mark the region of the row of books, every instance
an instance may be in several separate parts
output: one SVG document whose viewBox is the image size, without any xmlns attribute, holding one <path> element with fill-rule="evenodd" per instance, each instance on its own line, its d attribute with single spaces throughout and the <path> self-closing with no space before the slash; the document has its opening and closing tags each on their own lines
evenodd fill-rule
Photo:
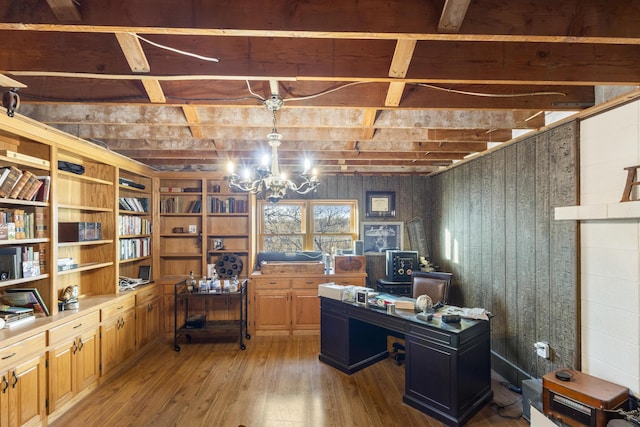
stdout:
<svg viewBox="0 0 640 427">
<path fill-rule="evenodd" d="M 0 169 L 0 197 L 5 198 L 40 201 L 47 202 L 49 198 L 50 187 L 51 181 L 49 176 L 38 176 L 28 170 L 22 171 L 14 166 L 9 166 Z"/>
<path fill-rule="evenodd" d="M 202 192 L 202 189 L 198 187 L 179 187 L 163 186 L 165 187 L 160 187 L 159 191 L 162 193 L 168 193 L 187 192 Z"/>
<path fill-rule="evenodd" d="M 190 200 L 186 201 L 179 197 L 175 198 L 172 197 L 160 200 L 160 213 L 197 213 L 201 212 L 201 207 L 202 203 L 201 200 Z"/>
<path fill-rule="evenodd" d="M 119 219 L 119 225 L 118 232 L 120 236 L 134 235 L 145 234 L 152 234 L 152 225 L 151 221 L 145 218 L 135 217 L 137 216 L 120 215 L 118 221 Z"/>
<path fill-rule="evenodd" d="M 43 238 L 47 237 L 48 231 L 48 213 L 47 208 L 35 206 L 32 212 L 21 209 L 0 209 L 0 240 L 28 239 L 39 238 Z"/>
<path fill-rule="evenodd" d="M 23 278 L 36 277 L 43 273 L 46 266 L 46 255 L 45 253 L 46 247 L 43 243 L 35 246 L 12 246 L 0 247 L 0 280 L 13 280 Z"/>
<path fill-rule="evenodd" d="M 133 211 L 138 212 L 148 212 L 148 198 L 123 197 L 119 198 L 119 206 L 121 210 Z"/>
<path fill-rule="evenodd" d="M 207 202 L 209 209 L 209 213 L 248 213 L 248 204 L 246 199 L 236 199 L 232 197 L 224 198 L 220 198 L 212 196 L 207 196 Z"/>
<path fill-rule="evenodd" d="M 134 238 L 132 239 L 123 239 L 119 241 L 120 249 L 119 253 L 120 255 L 120 260 L 124 260 L 142 257 L 150 255 L 150 238 Z"/>
</svg>

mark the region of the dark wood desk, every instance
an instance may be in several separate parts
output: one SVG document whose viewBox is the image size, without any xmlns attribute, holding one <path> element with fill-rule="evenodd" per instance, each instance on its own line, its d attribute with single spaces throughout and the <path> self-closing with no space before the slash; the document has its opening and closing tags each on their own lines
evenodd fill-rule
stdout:
<svg viewBox="0 0 640 427">
<path fill-rule="evenodd" d="M 321 297 L 321 347 L 320 360 L 346 373 L 351 374 L 388 357 L 387 338 L 390 332 L 404 334 L 406 343 L 405 392 L 403 399 L 405 403 L 451 426 L 460 426 L 475 414 L 481 407 L 492 399 L 490 363 L 490 333 L 488 321 L 476 321 L 463 319 L 460 324 L 446 324 L 437 319 L 422 321 L 415 314 L 400 310 L 395 314 L 387 314 L 384 310 L 366 307 Z"/>
</svg>

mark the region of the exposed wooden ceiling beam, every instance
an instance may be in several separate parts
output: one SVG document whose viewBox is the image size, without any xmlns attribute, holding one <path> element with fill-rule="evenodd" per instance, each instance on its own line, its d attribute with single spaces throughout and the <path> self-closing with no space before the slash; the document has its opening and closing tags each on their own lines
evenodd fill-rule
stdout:
<svg viewBox="0 0 640 427">
<path fill-rule="evenodd" d="M 132 33 L 114 33 L 123 53 L 131 69 L 135 73 L 150 73 L 150 66 L 140 42 L 138 38 Z"/>
<path fill-rule="evenodd" d="M 204 134 L 200 125 L 200 120 L 196 106 L 186 105 L 181 108 L 188 123 L 190 128 L 192 137 L 198 139 L 204 139 Z"/>
<path fill-rule="evenodd" d="M 461 27 L 469 5 L 470 0 L 446 0 L 438 25 L 438 31 L 442 33 L 458 33 Z"/>
<path fill-rule="evenodd" d="M 73 21 L 77 22 L 81 21 L 81 16 L 76 4 L 75 4 L 73 0 L 47 0 L 48 4 L 54 13 L 57 19 L 61 21 Z"/>
</svg>

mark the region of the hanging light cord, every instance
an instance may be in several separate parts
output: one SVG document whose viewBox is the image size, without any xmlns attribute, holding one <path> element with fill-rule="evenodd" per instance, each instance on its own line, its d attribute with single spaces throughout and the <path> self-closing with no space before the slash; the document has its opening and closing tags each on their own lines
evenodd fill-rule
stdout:
<svg viewBox="0 0 640 427">
<path fill-rule="evenodd" d="M 206 61 L 213 62 L 217 62 L 221 61 L 217 58 L 205 56 L 185 51 L 174 48 L 157 43 L 147 39 L 135 33 L 128 33 L 147 43 L 156 47 L 177 53 L 187 56 L 189 56 Z"/>
</svg>

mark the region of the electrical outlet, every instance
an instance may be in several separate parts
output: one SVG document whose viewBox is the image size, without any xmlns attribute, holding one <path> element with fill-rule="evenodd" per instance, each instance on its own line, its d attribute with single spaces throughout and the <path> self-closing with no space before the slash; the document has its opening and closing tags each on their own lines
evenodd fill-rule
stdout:
<svg viewBox="0 0 640 427">
<path fill-rule="evenodd" d="M 548 359 L 550 358 L 550 347 L 548 343 L 544 342 L 536 342 L 534 345 L 537 355 L 543 358 Z"/>
</svg>

